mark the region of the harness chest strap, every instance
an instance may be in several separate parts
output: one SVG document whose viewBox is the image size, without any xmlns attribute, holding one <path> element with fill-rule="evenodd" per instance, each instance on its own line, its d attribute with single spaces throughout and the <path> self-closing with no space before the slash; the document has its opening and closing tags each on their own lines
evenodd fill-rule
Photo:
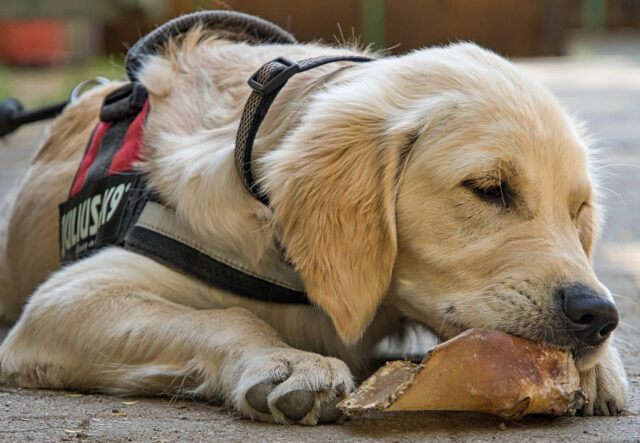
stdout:
<svg viewBox="0 0 640 443">
<path fill-rule="evenodd" d="M 203 282 L 238 295 L 268 302 L 304 304 L 308 303 L 303 285 L 297 273 L 284 263 L 275 264 L 276 268 L 269 271 L 258 272 L 239 255 L 203 244 L 184 223 L 178 220 L 174 212 L 164 205 L 151 201 L 147 201 L 136 223 L 124 239 L 124 248 L 149 257 L 185 274 L 192 276 Z"/>
</svg>

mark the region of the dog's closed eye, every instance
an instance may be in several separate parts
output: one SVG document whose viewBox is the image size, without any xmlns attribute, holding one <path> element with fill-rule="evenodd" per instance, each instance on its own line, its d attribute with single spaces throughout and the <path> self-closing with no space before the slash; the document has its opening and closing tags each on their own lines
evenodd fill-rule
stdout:
<svg viewBox="0 0 640 443">
<path fill-rule="evenodd" d="M 494 177 L 481 177 L 483 178 L 466 180 L 461 185 L 475 194 L 480 199 L 487 204 L 498 205 L 508 209 L 512 204 L 512 194 L 505 183 Z"/>
<path fill-rule="evenodd" d="M 577 222 L 578 222 L 580 218 L 584 211 L 590 208 L 592 206 L 587 201 L 583 202 L 582 202 L 575 213 L 571 214 L 573 220 Z"/>
</svg>

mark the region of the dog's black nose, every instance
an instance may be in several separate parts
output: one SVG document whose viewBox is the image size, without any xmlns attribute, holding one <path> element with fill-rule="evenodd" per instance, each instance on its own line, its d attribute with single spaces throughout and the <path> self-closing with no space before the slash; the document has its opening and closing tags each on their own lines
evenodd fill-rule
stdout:
<svg viewBox="0 0 640 443">
<path fill-rule="evenodd" d="M 563 289 L 561 292 L 562 296 L 562 306 L 565 314 L 569 321 L 569 332 L 588 345 L 594 346 L 603 342 L 618 325 L 619 315 L 613 303 L 603 298 L 593 289 L 580 283 Z"/>
</svg>

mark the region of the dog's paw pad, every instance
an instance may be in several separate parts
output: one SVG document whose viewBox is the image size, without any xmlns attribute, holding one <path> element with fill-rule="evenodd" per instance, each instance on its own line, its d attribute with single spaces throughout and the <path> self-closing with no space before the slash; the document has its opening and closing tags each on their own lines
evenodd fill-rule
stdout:
<svg viewBox="0 0 640 443">
<path fill-rule="evenodd" d="M 255 385 L 248 390 L 245 397 L 247 402 L 251 407 L 260 412 L 267 414 L 271 413 L 268 406 L 267 398 L 270 393 L 278 384 L 274 382 L 263 382 Z"/>
<path fill-rule="evenodd" d="M 275 404 L 278 409 L 289 419 L 296 422 L 306 415 L 313 408 L 315 397 L 315 393 L 313 392 L 302 390 L 295 390 L 297 391 L 292 391 L 284 395 L 277 400 Z"/>
</svg>

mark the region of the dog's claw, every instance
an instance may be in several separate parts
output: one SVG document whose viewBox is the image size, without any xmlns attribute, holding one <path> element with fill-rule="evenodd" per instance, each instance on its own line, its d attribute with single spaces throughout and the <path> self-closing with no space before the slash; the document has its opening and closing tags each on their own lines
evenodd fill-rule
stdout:
<svg viewBox="0 0 640 443">
<path fill-rule="evenodd" d="M 302 390 L 296 390 L 288 393 L 279 398 L 276 402 L 276 407 L 288 418 L 293 421 L 298 421 L 308 413 L 312 409 L 315 398 L 315 393 L 313 392 Z"/>
<path fill-rule="evenodd" d="M 268 408 L 267 398 L 271 391 L 275 388 L 277 384 L 273 382 L 263 382 L 255 385 L 248 390 L 246 394 L 246 400 L 249 405 L 256 410 L 263 413 L 268 414 L 270 413 L 269 406 Z"/>
<path fill-rule="evenodd" d="M 607 407 L 605 413 L 604 411 L 604 415 L 608 415 L 612 416 L 617 415 L 623 412 L 623 409 L 617 406 L 615 401 L 613 400 L 609 400 L 605 403 Z"/>
<path fill-rule="evenodd" d="M 335 406 L 344 396 L 344 385 L 342 388 L 342 392 L 338 391 L 337 393 L 333 393 L 327 404 L 324 405 L 320 414 L 318 418 L 318 423 L 331 423 L 335 422 L 339 419 L 342 414 L 340 410 Z"/>
</svg>

